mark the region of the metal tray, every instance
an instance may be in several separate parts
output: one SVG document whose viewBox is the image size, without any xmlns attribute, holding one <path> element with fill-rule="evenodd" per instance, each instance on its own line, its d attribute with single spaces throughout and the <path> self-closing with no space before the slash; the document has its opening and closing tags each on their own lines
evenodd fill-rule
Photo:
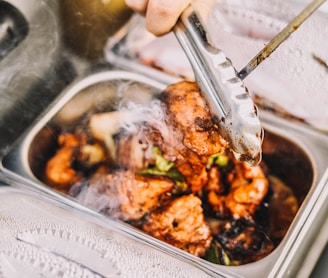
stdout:
<svg viewBox="0 0 328 278">
<path fill-rule="evenodd" d="M 216 265 L 194 256 L 153 238 L 120 221 L 115 220 L 87 207 L 68 196 L 53 190 L 42 182 L 42 178 L 39 173 L 47 158 L 54 139 L 52 126 L 57 125 L 70 126 L 80 119 L 87 112 L 94 110 L 100 106 L 109 105 L 116 97 L 117 85 L 128 84 L 127 88 L 133 87 L 133 91 L 129 90 L 124 93 L 137 101 L 143 96 L 144 101 L 166 88 L 165 84 L 135 73 L 124 71 L 111 70 L 91 74 L 69 86 L 43 114 L 3 159 L 1 169 L 6 182 L 23 188 L 45 193 L 59 201 L 83 212 L 93 219 L 105 223 L 109 221 L 112 227 L 171 255 L 178 259 L 189 263 L 200 268 L 211 276 L 234 277 L 256 277 L 254 273 L 259 273 L 259 277 L 282 277 L 293 276 L 297 273 L 300 263 L 306 256 L 324 222 L 327 212 L 327 193 L 328 173 L 325 173 L 328 163 L 328 137 L 317 132 L 302 124 L 287 121 L 270 114 L 260 111 L 260 115 L 266 134 L 263 147 L 264 158 L 270 167 L 276 171 L 276 175 L 286 181 L 293 189 L 301 204 L 300 208 L 295 218 L 283 240 L 274 251 L 262 260 L 242 266 L 226 266 Z M 106 90 L 96 90 L 97 86 L 103 87 L 105 84 Z M 322 249 L 315 251 L 315 256 L 319 256 Z M 134 93 L 138 87 L 138 96 Z"/>
</svg>

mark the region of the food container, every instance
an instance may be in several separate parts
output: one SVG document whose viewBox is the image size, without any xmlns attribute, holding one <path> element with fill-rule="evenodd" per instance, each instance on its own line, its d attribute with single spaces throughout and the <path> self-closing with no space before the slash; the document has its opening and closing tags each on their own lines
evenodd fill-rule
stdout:
<svg viewBox="0 0 328 278">
<path fill-rule="evenodd" d="M 314 242 L 325 220 L 327 211 L 327 192 L 328 174 L 326 170 L 328 162 L 328 144 L 327 135 L 318 132 L 301 123 L 287 121 L 268 113 L 261 113 L 261 119 L 266 133 L 263 145 L 263 158 L 272 172 L 291 187 L 298 199 L 300 207 L 286 234 L 275 250 L 263 259 L 249 264 L 238 266 L 224 266 L 214 264 L 189 254 L 143 233 L 124 223 L 103 215 L 91 207 L 86 206 L 69 196 L 54 190 L 45 184 L 43 176 L 44 165 L 54 151 L 57 128 L 66 129 L 75 124 L 89 112 L 110 109 L 113 102 L 122 97 L 139 101 L 146 102 L 165 88 L 166 84 L 136 73 L 119 70 L 110 70 L 91 74 L 68 87 L 50 107 L 44 113 L 4 158 L 2 162 L 2 171 L 7 183 L 18 185 L 22 188 L 42 192 L 39 198 L 43 200 L 43 193 L 62 204 L 69 206 L 81 212 L 91 221 L 96 221 L 126 235 L 132 236 L 135 240 L 144 242 L 172 256 L 178 261 L 182 261 L 198 268 L 210 276 L 235 277 L 254 277 L 254 273 L 259 273 L 261 277 L 293 277 L 299 269 L 301 261 L 308 255 L 309 250 L 315 246 L 315 257 L 319 255 L 322 247 L 316 246 Z M 314 264 L 312 253 L 310 263 Z"/>
<path fill-rule="evenodd" d="M 136 101 L 147 101 L 164 89 L 169 84 L 179 80 L 183 74 L 172 75 L 139 62 L 127 46 L 125 38 L 114 38 L 109 41 L 106 57 L 110 64 L 107 69 L 97 72 L 92 71 L 79 79 L 69 86 L 53 101 L 36 90 L 42 108 L 31 115 L 27 113 L 32 119 L 41 114 L 31 125 L 25 125 L 17 131 L 0 148 L 1 164 L 0 183 L 13 186 L 0 186 L 0 227 L 4 226 L 5 235 L 0 242 L 0 276 L 15 276 L 12 270 L 30 271 L 32 277 L 34 273 L 57 276 L 62 276 L 67 269 L 60 269 L 56 263 L 67 263 L 69 268 L 90 277 L 108 276 L 187 277 L 308 277 L 327 241 L 327 222 L 326 217 L 328 210 L 327 200 L 328 188 L 328 134 L 313 128 L 297 115 L 285 118 L 262 109 L 258 111 L 266 134 L 263 147 L 264 160 L 275 175 L 291 186 L 300 204 L 298 211 L 283 239 L 271 254 L 258 261 L 240 266 L 225 266 L 214 264 L 189 254 L 154 238 L 121 221 L 105 215 L 67 195 L 59 192 L 46 185 L 42 172 L 46 162 L 54 150 L 57 128 L 69 128 L 90 112 L 111 108 L 113 100 L 117 98 L 117 88 L 125 88 L 124 94 Z M 272 13 L 279 11 L 289 11 L 278 16 L 282 24 L 296 13 L 294 9 L 280 9 L 287 5 L 273 0 Z M 261 16 L 270 1 L 257 5 L 259 1 L 248 1 L 246 12 L 257 7 L 259 11 L 251 13 L 253 19 Z M 21 110 L 13 109 L 11 121 L 4 121 L 3 129 L 13 133 L 12 123 L 21 117 Z M 192 72 L 187 66 L 187 78 L 192 78 Z M 239 61 L 242 65 L 250 57 Z M 117 259 L 115 254 L 127 260 Z M 277 32 L 279 26 L 272 25 Z M 24 254 L 33 254 L 32 258 Z M 265 83 L 265 79 L 257 78 Z M 240 1 L 230 1 L 235 4 Z M 66 236 L 64 242 L 62 236 Z"/>
</svg>

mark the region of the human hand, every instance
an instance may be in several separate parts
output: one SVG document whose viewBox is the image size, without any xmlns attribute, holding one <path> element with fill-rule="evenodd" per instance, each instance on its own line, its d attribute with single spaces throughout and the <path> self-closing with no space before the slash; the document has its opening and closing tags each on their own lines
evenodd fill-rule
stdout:
<svg viewBox="0 0 328 278">
<path fill-rule="evenodd" d="M 165 34 L 169 32 L 175 24 L 178 19 L 180 15 L 186 8 L 190 4 L 199 12 L 202 18 L 208 15 L 215 0 L 125 0 L 127 5 L 132 9 L 137 12 L 145 16 L 146 20 L 146 26 L 148 30 L 155 35 L 160 36 Z"/>
</svg>

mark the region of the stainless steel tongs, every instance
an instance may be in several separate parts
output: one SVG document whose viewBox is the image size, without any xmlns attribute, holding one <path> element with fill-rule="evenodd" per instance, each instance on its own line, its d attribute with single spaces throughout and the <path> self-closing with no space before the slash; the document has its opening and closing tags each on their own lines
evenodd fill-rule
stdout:
<svg viewBox="0 0 328 278">
<path fill-rule="evenodd" d="M 241 161 L 245 161 L 252 165 L 258 164 L 261 159 L 261 148 L 263 137 L 263 132 L 260 121 L 257 115 L 257 110 L 247 90 L 244 86 L 242 81 L 237 75 L 237 73 L 231 62 L 222 51 L 213 45 L 209 40 L 207 32 L 193 8 L 190 5 L 183 13 L 177 23 L 173 30 L 179 42 L 187 56 L 190 62 L 194 72 L 196 80 L 208 103 L 212 113 L 221 130 L 222 135 L 229 143 L 237 159 Z"/>
</svg>

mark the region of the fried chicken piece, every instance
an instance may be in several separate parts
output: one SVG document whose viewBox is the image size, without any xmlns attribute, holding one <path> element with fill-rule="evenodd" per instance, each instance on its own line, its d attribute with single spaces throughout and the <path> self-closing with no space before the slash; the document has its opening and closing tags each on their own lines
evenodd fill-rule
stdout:
<svg viewBox="0 0 328 278">
<path fill-rule="evenodd" d="M 61 191 L 66 191 L 70 189 L 70 187 L 83 179 L 83 174 L 79 173 L 79 171 L 73 167 L 73 163 L 78 163 L 85 170 L 106 160 L 106 153 L 102 146 L 97 143 L 92 144 L 88 144 L 86 134 L 80 134 L 64 133 L 59 135 L 58 140 L 59 148 L 56 153 L 47 163 L 45 171 L 46 178 L 50 185 Z"/>
<path fill-rule="evenodd" d="M 184 81 L 168 86 L 160 96 L 161 101 L 166 105 L 167 121 L 170 132 L 160 132 L 160 136 L 153 138 L 154 142 L 163 152 L 166 159 L 174 161 L 177 168 L 185 177 L 187 182 L 190 186 L 192 192 L 196 192 L 200 190 L 207 181 L 206 167 L 207 157 L 214 154 L 223 152 L 228 146 L 227 142 L 220 136 L 218 128 L 212 121 L 209 109 L 196 83 Z"/>
<path fill-rule="evenodd" d="M 154 117 L 148 118 L 146 122 L 140 123 L 135 134 L 127 134 L 132 137 L 124 137 L 119 140 L 117 155 L 112 154 L 112 157 L 118 157 L 118 165 L 131 170 L 137 170 L 150 164 L 149 159 L 154 159 L 148 156 L 153 146 L 159 148 L 165 159 L 174 162 L 176 167 L 186 179 L 187 184 L 189 185 L 192 192 L 196 192 L 200 190 L 207 180 L 206 168 L 207 156 L 224 151 L 227 147 L 227 144 L 220 135 L 218 128 L 212 121 L 210 112 L 208 107 L 196 84 L 191 82 L 181 82 L 168 86 L 160 96 L 161 103 L 158 107 L 160 111 L 156 110 Z M 118 132 L 118 123 L 126 116 L 113 112 L 94 116 L 90 121 L 90 127 L 97 139 L 102 136 L 108 146 L 108 137 L 102 135 L 106 133 L 110 134 L 111 141 L 113 144 L 112 131 Z M 157 117 L 156 111 L 162 116 L 162 109 L 163 107 L 164 113 L 163 117 Z M 113 128 L 107 130 L 108 121 L 112 121 L 110 126 Z"/>
<path fill-rule="evenodd" d="M 206 202 L 209 206 L 209 211 L 215 212 L 212 214 L 222 219 L 231 216 L 235 219 L 245 218 L 251 220 L 253 220 L 255 213 L 267 194 L 269 189 L 269 184 L 268 180 L 260 166 L 251 167 L 247 163 L 239 162 L 230 153 L 229 157 L 229 168 L 233 166 L 233 168 L 224 174 L 219 166 L 212 166 L 208 172 L 208 183 L 204 186 L 203 191 Z"/>
<path fill-rule="evenodd" d="M 146 214 L 158 207 L 161 203 L 161 200 L 170 197 L 170 191 L 173 189 L 174 183 L 170 180 L 163 177 L 147 177 L 135 174 L 130 171 L 122 171 L 106 175 L 104 182 L 98 182 L 94 181 L 89 185 L 92 187 L 97 187 L 98 193 L 101 194 L 106 194 L 110 199 L 115 200 L 119 205 L 120 214 L 119 216 L 123 221 L 137 220 L 141 219 Z"/>
<path fill-rule="evenodd" d="M 203 256 L 211 244 L 212 236 L 209 227 L 205 221 L 201 204 L 201 200 L 197 197 L 193 195 L 186 195 L 172 201 L 166 206 L 159 211 L 155 211 L 151 213 L 142 227 L 145 232 L 159 239 L 197 256 Z"/>
<path fill-rule="evenodd" d="M 204 191 L 207 201 L 206 199 L 207 202 L 210 206 L 209 211 L 216 216 L 220 218 L 226 218 L 231 216 L 229 210 L 226 205 L 226 202 L 225 187 L 222 180 L 221 173 L 218 167 L 211 167 L 208 172 L 208 182 L 204 187 Z"/>
<path fill-rule="evenodd" d="M 195 193 L 199 191 L 206 184 L 207 180 L 207 175 L 205 157 L 201 157 L 194 153 L 189 151 L 185 155 L 182 161 L 176 161 L 175 165 L 179 172 L 185 177 L 186 181 L 186 182 L 190 187 L 191 191 Z"/>
<path fill-rule="evenodd" d="M 58 143 L 60 147 L 56 153 L 47 163 L 45 171 L 46 177 L 49 183 L 53 186 L 60 190 L 67 190 L 72 185 L 80 180 L 81 180 L 81 176 L 72 167 L 72 163 L 74 159 L 74 153 L 76 148 L 82 143 L 83 139 L 76 135 L 69 133 L 64 134 L 60 134 L 58 138 Z"/>
<path fill-rule="evenodd" d="M 168 86 L 160 96 L 161 100 L 166 104 L 169 121 L 172 121 L 174 126 L 183 133 L 182 141 L 184 146 L 201 156 L 207 156 L 224 151 L 228 147 L 227 143 L 221 136 L 217 127 L 212 120 L 209 108 L 204 99 L 196 83 L 192 82 L 182 81 Z"/>
<path fill-rule="evenodd" d="M 119 137 L 117 147 L 117 165 L 121 168 L 130 170 L 134 172 L 139 170 L 146 169 L 150 164 L 155 162 L 155 159 L 152 153 L 152 146 L 153 146 L 145 136 L 144 132 L 139 131 L 135 134 L 121 134 Z"/>
<path fill-rule="evenodd" d="M 269 187 L 269 183 L 260 166 L 252 167 L 245 163 L 241 163 L 235 160 L 235 167 L 233 171 L 228 175 L 228 181 L 231 185 L 229 193 L 226 198 L 226 207 L 230 210 L 232 215 L 235 219 L 242 218 L 252 219 L 255 212 L 265 197 L 268 191 Z"/>
</svg>

